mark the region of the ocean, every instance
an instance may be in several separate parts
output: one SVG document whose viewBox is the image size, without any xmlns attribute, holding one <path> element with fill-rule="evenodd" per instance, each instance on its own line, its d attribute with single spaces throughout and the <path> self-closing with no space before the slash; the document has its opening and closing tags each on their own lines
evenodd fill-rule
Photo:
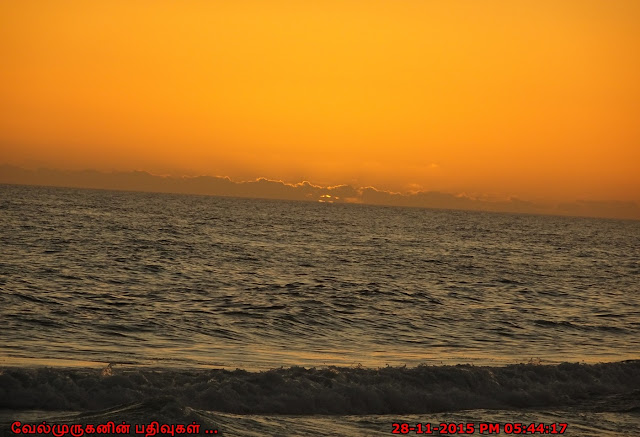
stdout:
<svg viewBox="0 0 640 437">
<path fill-rule="evenodd" d="M 0 185 L 0 435 L 28 434 L 30 425 L 113 423 L 140 424 L 199 424 L 201 435 L 313 435 L 472 434 L 479 434 L 481 423 L 497 424 L 504 435 L 518 425 L 536 424 L 528 433 L 544 433 L 566 423 L 565 435 L 590 436 L 640 435 L 640 221 L 509 214 L 63 188 Z"/>
</svg>

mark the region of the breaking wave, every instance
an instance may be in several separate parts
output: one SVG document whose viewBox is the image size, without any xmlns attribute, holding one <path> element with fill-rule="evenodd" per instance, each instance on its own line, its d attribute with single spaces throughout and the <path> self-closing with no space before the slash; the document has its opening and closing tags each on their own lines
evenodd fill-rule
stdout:
<svg viewBox="0 0 640 437">
<path fill-rule="evenodd" d="M 414 414 L 479 409 L 511 409 L 577 407 L 595 411 L 640 411 L 640 360 L 613 363 L 541 365 L 522 364 L 499 367 L 485 367 L 466 365 L 446 366 L 390 367 L 376 369 L 335 367 L 305 369 L 301 367 L 283 368 L 260 372 L 221 369 L 203 370 L 142 369 L 110 367 L 103 369 L 5 368 L 0 375 L 0 408 L 13 410 L 82 411 L 106 409 L 158 399 L 170 400 L 171 404 L 201 410 L 240 414 L 349 415 L 380 414 Z"/>
</svg>

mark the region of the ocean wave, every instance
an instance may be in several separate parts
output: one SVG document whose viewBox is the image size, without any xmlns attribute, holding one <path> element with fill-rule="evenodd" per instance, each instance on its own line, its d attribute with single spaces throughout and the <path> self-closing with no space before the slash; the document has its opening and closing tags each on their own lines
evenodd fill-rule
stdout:
<svg viewBox="0 0 640 437">
<path fill-rule="evenodd" d="M 417 414 L 476 409 L 577 408 L 593 411 L 640 411 L 640 360 L 613 363 L 591 364 L 566 363 L 555 365 L 520 364 L 502 367 L 486 367 L 466 365 L 370 368 L 352 367 L 303 368 L 299 367 L 281 368 L 260 372 L 221 369 L 192 370 L 153 369 L 110 366 L 105 369 L 4 368 L 0 376 L 0 408 L 15 410 L 79 411 L 100 410 L 162 398 L 171 399 L 179 405 L 193 409 L 240 414 L 293 414 L 297 415 L 336 414 L 342 415 L 385 414 Z"/>
</svg>

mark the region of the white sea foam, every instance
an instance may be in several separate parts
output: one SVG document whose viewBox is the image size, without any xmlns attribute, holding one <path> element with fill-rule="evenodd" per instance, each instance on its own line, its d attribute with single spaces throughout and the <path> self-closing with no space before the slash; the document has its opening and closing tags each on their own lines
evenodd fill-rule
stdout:
<svg viewBox="0 0 640 437">
<path fill-rule="evenodd" d="M 588 435 L 589 425 L 584 416 L 608 415 L 630 423 L 617 431 L 619 435 L 640 424 L 640 360 L 592 365 L 578 364 L 543 365 L 527 364 L 502 367 L 450 366 L 389 367 L 377 369 L 355 368 L 282 368 L 261 372 L 249 372 L 241 370 L 200 370 L 142 369 L 110 367 L 111 374 L 96 369 L 4 368 L 0 377 L 0 404 L 4 432 L 8 432 L 11 422 L 36 423 L 47 420 L 51 423 L 105 423 L 110 420 L 116 423 L 148 423 L 155 420 L 165 423 L 199 423 L 208 429 L 226 430 L 227 435 L 257 435 L 261 432 L 271 435 L 356 435 L 364 430 L 374 436 L 376 429 L 390 433 L 392 422 L 427 420 L 492 421 L 514 421 L 518 417 L 539 417 L 556 414 L 555 422 L 568 422 L 570 417 L 582 426 L 583 435 Z M 289 433 L 281 433 L 278 429 L 289 429 Z M 281 415 L 295 416 L 300 419 L 286 418 Z M 536 421 L 549 421 L 548 417 Z"/>
</svg>

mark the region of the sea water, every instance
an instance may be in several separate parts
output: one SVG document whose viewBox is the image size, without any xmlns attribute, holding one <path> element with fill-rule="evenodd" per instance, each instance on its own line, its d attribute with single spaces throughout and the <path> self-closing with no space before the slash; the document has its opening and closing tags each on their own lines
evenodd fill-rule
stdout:
<svg viewBox="0 0 640 437">
<path fill-rule="evenodd" d="M 640 431 L 640 314 L 640 221 L 542 216 L 111 191 L 0 185 L 0 407 L 5 409 L 0 421 L 6 424 L 19 417 L 39 420 L 94 411 L 95 418 L 145 418 L 152 413 L 204 422 L 228 435 L 390 435 L 393 423 L 457 422 L 570 422 L 567 433 L 575 435 L 633 435 Z"/>
</svg>

